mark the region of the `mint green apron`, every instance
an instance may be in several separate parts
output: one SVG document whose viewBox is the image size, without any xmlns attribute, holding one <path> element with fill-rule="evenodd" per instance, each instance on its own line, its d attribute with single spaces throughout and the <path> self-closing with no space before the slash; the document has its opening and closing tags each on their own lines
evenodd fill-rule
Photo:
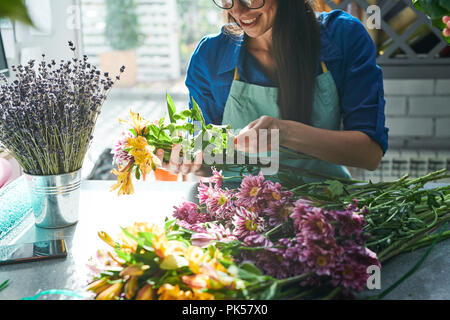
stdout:
<svg viewBox="0 0 450 320">
<path fill-rule="evenodd" d="M 250 123 L 264 115 L 279 118 L 279 110 L 277 104 L 278 92 L 278 88 L 268 87 L 245 83 L 239 80 L 239 75 L 236 67 L 235 75 L 225 107 L 222 123 L 224 125 L 230 125 L 234 129 L 241 129 L 245 127 Z M 316 78 L 316 86 L 312 111 L 312 124 L 314 127 L 331 130 L 340 130 L 341 116 L 338 92 L 333 77 L 322 61 L 322 67 L 323 73 Z M 283 158 L 282 152 L 280 155 L 280 163 L 289 166 L 304 169 L 329 176 L 334 177 L 350 179 L 351 176 L 348 170 L 343 166 L 320 160 L 289 159 Z M 232 176 L 237 175 L 238 171 L 231 170 L 224 172 L 224 176 Z M 302 179 L 305 183 L 321 180 L 306 176 Z"/>
</svg>

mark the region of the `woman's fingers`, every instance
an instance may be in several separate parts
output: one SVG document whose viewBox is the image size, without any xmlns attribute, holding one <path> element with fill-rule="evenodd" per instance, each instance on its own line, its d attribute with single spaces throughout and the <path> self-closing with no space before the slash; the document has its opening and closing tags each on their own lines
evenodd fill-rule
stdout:
<svg viewBox="0 0 450 320">
<path fill-rule="evenodd" d="M 168 165 L 169 170 L 173 172 L 174 173 L 179 173 L 180 171 L 180 164 L 181 166 L 180 159 L 180 152 L 182 148 L 181 144 L 176 144 L 174 145 L 173 145 L 171 153 L 169 163 L 169 167 Z"/>
<path fill-rule="evenodd" d="M 164 160 L 164 155 L 165 153 L 163 149 L 157 149 L 156 153 L 154 154 L 159 158 L 160 162 L 161 160 L 162 168 L 167 169 L 168 169 L 168 162 L 167 164 Z"/>
<path fill-rule="evenodd" d="M 203 162 L 203 154 L 204 153 L 200 152 L 195 156 L 194 163 L 192 166 L 192 170 L 191 171 L 195 173 L 195 172 L 199 171 L 202 166 Z"/>
<path fill-rule="evenodd" d="M 163 162 L 164 154 L 164 150 L 162 149 L 157 149 L 155 154 L 159 159 L 161 162 L 162 164 Z"/>
</svg>

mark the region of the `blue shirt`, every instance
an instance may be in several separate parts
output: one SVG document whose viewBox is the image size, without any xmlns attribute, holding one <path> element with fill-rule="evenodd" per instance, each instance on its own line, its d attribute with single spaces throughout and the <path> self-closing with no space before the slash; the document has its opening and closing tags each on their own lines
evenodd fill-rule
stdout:
<svg viewBox="0 0 450 320">
<path fill-rule="evenodd" d="M 320 60 L 324 61 L 334 80 L 339 94 L 343 126 L 343 130 L 354 131 L 361 131 L 380 144 L 384 154 L 388 148 L 388 130 L 385 126 L 385 104 L 382 71 L 376 63 L 376 49 L 372 39 L 361 22 L 356 18 L 341 10 L 335 10 L 330 13 L 319 13 L 319 21 L 321 25 L 321 43 Z M 219 34 L 207 36 L 202 39 L 193 54 L 190 61 L 185 82 L 191 96 L 198 104 L 202 110 L 207 123 L 221 124 L 225 106 L 234 76 L 234 71 L 237 66 L 241 81 L 258 85 L 273 87 L 271 80 L 266 76 L 258 62 L 245 48 L 245 36 L 238 39 L 225 33 L 223 27 Z M 318 64 L 318 74 L 321 72 Z"/>
</svg>

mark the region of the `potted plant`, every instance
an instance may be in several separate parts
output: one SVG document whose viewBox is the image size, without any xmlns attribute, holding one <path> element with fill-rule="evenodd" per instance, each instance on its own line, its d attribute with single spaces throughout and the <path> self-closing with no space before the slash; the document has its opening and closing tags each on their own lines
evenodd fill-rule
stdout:
<svg viewBox="0 0 450 320">
<path fill-rule="evenodd" d="M 16 74 L 16 80 L 9 81 L 4 75 L 0 75 L 0 143 L 17 161 L 23 169 L 29 188 L 31 203 L 37 227 L 56 228 L 68 226 L 77 222 L 81 171 L 85 155 L 92 140 L 95 124 L 108 93 L 120 75 L 113 80 L 107 73 L 103 73 L 90 63 L 86 54 L 81 59 L 76 57 L 58 62 L 46 59 L 44 54 L 42 60 L 38 65 L 31 59 L 26 65 L 12 66 L 11 70 Z M 70 49 L 75 52 L 73 43 L 69 42 Z M 120 67 L 121 74 L 126 67 Z"/>
<path fill-rule="evenodd" d="M 104 71 L 110 72 L 119 68 L 123 65 L 127 65 L 127 71 L 122 76 L 120 85 L 128 87 L 135 85 L 136 81 L 137 65 L 137 60 L 136 49 L 141 43 L 142 34 L 139 29 L 137 9 L 137 5 L 135 0 L 105 0 L 106 7 L 105 26 L 104 36 L 107 43 L 112 50 L 99 54 L 100 64 L 100 68 Z"/>
</svg>

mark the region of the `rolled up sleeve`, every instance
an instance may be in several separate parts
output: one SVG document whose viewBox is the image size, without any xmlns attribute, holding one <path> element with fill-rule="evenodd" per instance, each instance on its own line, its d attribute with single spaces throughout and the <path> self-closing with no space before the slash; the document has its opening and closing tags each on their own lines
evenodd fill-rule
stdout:
<svg viewBox="0 0 450 320">
<path fill-rule="evenodd" d="M 362 132 L 378 143 L 385 154 L 388 148 L 388 128 L 385 127 L 385 105 L 382 70 L 376 63 L 376 49 L 372 39 L 362 24 L 358 21 L 351 20 L 346 23 L 343 31 L 346 35 L 346 44 L 344 48 L 344 53 L 346 62 L 344 66 L 344 82 L 340 93 L 344 130 Z"/>
</svg>

